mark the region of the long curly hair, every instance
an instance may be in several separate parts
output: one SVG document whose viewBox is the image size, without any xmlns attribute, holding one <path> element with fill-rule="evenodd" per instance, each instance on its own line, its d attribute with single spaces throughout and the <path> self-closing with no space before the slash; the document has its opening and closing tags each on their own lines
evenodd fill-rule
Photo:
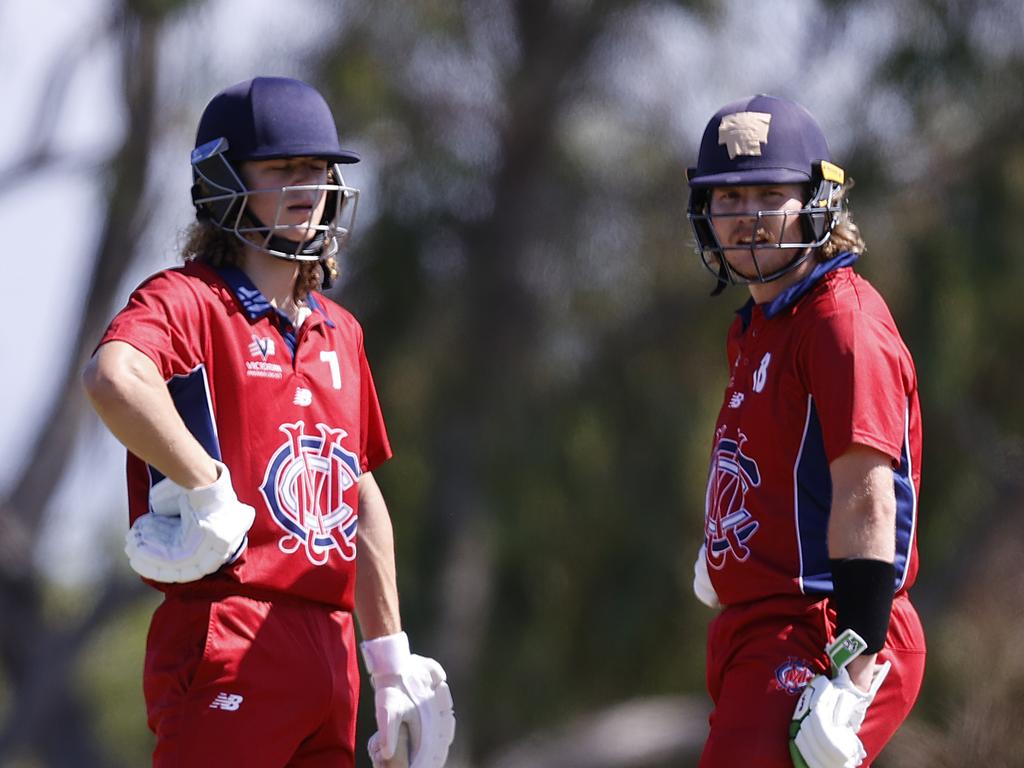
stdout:
<svg viewBox="0 0 1024 768">
<path fill-rule="evenodd" d="M 216 267 L 229 265 L 244 269 L 245 254 L 242 242 L 231 233 L 216 227 L 211 221 L 194 221 L 185 231 L 182 255 L 184 261 L 196 261 Z M 324 274 L 320 262 L 314 261 L 298 262 L 299 272 L 293 291 L 293 298 L 297 301 L 305 299 L 311 291 L 318 290 L 323 283 Z M 332 282 L 338 277 L 337 261 L 333 256 L 324 261 Z"/>
<path fill-rule="evenodd" d="M 841 211 L 837 216 L 837 222 L 828 241 L 818 249 L 817 258 L 822 261 L 827 261 L 842 252 L 853 252 L 862 255 L 866 249 L 866 244 L 860 232 L 859 228 L 853 220 L 847 204 L 843 206 Z M 852 178 L 842 188 L 839 194 L 840 201 L 843 201 L 854 184 Z"/>
</svg>

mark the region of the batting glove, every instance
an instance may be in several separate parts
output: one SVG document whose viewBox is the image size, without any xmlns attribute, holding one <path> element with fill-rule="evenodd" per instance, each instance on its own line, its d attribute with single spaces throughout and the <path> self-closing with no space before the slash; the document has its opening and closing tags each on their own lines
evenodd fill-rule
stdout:
<svg viewBox="0 0 1024 768">
<path fill-rule="evenodd" d="M 191 582 L 214 572 L 244 549 L 247 533 L 255 518 L 254 508 L 239 501 L 231 485 L 230 473 L 226 465 L 217 461 L 218 478 L 212 485 L 194 489 L 186 489 L 165 478 L 150 491 L 150 511 L 136 519 L 127 534 L 125 550 L 132 568 L 143 577 L 160 582 Z"/>
<path fill-rule="evenodd" d="M 444 766 L 455 729 L 453 702 L 443 668 L 433 659 L 411 654 L 407 634 L 402 632 L 363 642 L 361 648 L 375 693 L 375 711 L 378 730 L 369 740 L 368 749 L 374 768 L 440 768 Z M 408 737 L 408 748 L 401 743 Z"/>
<path fill-rule="evenodd" d="M 706 546 L 702 544 L 694 565 L 694 573 L 693 590 L 698 600 L 707 606 L 714 609 L 721 607 L 720 601 L 711 581 L 707 565 L 706 554 Z"/>
<path fill-rule="evenodd" d="M 870 705 L 890 670 L 892 664 L 888 661 L 874 669 L 869 691 L 861 691 L 850 679 L 846 666 L 866 649 L 866 644 L 856 632 L 848 628 L 827 649 L 833 668 L 833 678 L 820 674 L 810 681 L 799 698 L 790 727 L 790 753 L 796 768 L 858 768 L 866 757 L 866 753 L 857 735 Z"/>
</svg>

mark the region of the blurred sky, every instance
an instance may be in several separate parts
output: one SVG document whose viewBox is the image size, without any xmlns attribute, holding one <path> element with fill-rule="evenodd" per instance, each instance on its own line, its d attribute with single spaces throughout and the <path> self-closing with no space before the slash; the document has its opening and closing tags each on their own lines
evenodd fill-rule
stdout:
<svg viewBox="0 0 1024 768">
<path fill-rule="evenodd" d="M 70 161 L 0 192 L 0 227 L 15 237 L 0 265 L 0 284 L 7 285 L 12 313 L 29 330 L 0 337 L 2 359 L 20 361 L 19 376 L 5 376 L 0 404 L 0 488 L 6 489 L 16 478 L 35 430 L 47 428 L 38 422 L 57 386 L 80 306 L 101 222 L 98 207 L 102 190 L 96 167 L 114 151 L 122 137 L 117 40 L 101 33 L 111 10 L 105 0 L 38 0 L 0 4 L 0 71 L 7 73 L 2 88 L 7 119 L 0 121 L 0 170 L 11 166 L 31 144 L 35 111 L 58 54 L 76 56 L 62 105 L 52 125 L 54 149 Z M 295 51 L 318 44 L 325 25 L 313 22 L 340 8 L 327 0 L 291 0 L 287 34 L 281 34 L 280 4 L 267 0 L 211 0 L 180 18 L 163 44 L 159 59 L 163 70 L 158 101 L 167 109 L 160 119 L 153 177 L 159 188 L 161 209 L 151 222 L 137 264 L 129 271 L 119 302 L 148 274 L 178 262 L 178 234 L 191 218 L 189 152 L 198 113 L 209 98 L 221 88 L 259 73 L 307 76 Z M 71 581 L 90 578 L 119 556 L 125 516 L 123 450 L 104 429 L 96 427 L 82 431 L 70 473 L 60 479 L 39 561 L 43 565 L 60 562 L 53 574 Z M 360 184 L 358 170 L 351 181 Z"/>
<path fill-rule="evenodd" d="M 23 155 L 32 138 L 34 112 L 57 53 L 77 57 L 53 131 L 55 146 L 72 161 L 0 191 L 0 225 L 9 237 L 6 258 L 0 261 L 0 284 L 7 285 L 13 317 L 28 330 L 0 336 L 0 359 L 19 361 L 18 376 L 6 375 L 0 405 L 0 488 L 5 490 L 16 477 L 39 420 L 57 385 L 98 234 L 101 181 L 95 171 L 121 140 L 122 109 L 119 100 L 117 39 L 98 35 L 110 11 L 104 0 L 36 0 L 0 4 L 0 67 L 6 119 L 0 122 L 0 172 Z M 664 114 L 678 138 L 681 156 L 694 151 L 705 121 L 723 103 L 781 85 L 818 115 L 837 155 L 851 139 L 846 106 L 859 101 L 868 62 L 887 41 L 884 3 L 875 6 L 830 50 L 828 62 L 849 61 L 844 67 L 808 60 L 807 20 L 820 10 L 817 0 L 789 0 L 763 4 L 729 0 L 713 37 L 684 12 L 654 4 L 637 33 L 643 45 L 621 50 L 621 58 L 603 63 L 609 74 L 607 93 L 629 111 Z M 279 17 L 282 4 L 267 0 L 209 0 L 177 19 L 161 50 L 160 120 L 153 174 L 161 199 L 137 260 L 121 290 L 119 302 L 149 273 L 178 262 L 178 234 L 190 219 L 188 155 L 198 114 L 208 99 L 222 87 L 258 74 L 307 75 L 296 52 L 320 45 L 326 28 L 318 19 L 343 17 L 350 4 L 323 0 L 290 1 L 286 19 Z M 123 451 L 102 427 L 83 430 L 72 468 L 60 481 L 38 562 L 60 564 L 53 574 L 71 580 L 86 579 L 118 561 L 124 524 Z M 355 236 L 374 219 L 374 161 L 357 137 L 341 138 L 365 157 L 346 179 L 363 191 Z M 899 119 L 895 107 L 873 118 L 885 126 Z"/>
</svg>

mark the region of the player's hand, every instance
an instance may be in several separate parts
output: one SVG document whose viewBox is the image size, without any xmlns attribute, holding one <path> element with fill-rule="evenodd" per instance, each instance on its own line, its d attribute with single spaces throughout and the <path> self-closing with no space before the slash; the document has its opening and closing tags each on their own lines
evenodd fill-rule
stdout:
<svg viewBox="0 0 1024 768">
<path fill-rule="evenodd" d="M 867 644 L 853 631 L 848 629 L 827 649 L 833 665 L 833 676 L 818 675 L 809 682 L 799 698 L 790 727 L 790 753 L 796 768 L 858 768 L 867 755 L 857 735 L 869 707 L 891 668 L 890 661 L 874 668 L 870 689 L 865 692 L 852 683 L 845 666 L 863 651 Z"/>
<path fill-rule="evenodd" d="M 443 768 L 449 747 L 454 737 L 455 722 L 452 699 L 443 668 L 435 660 L 410 653 L 408 639 L 404 632 L 369 640 L 362 644 L 363 654 L 375 693 L 375 712 L 378 731 L 369 739 L 368 749 L 375 768 Z M 408 742 L 407 749 L 400 743 L 406 735 Z"/>
<path fill-rule="evenodd" d="M 194 489 L 185 489 L 166 478 L 154 486 L 150 494 L 151 512 L 138 517 L 127 534 L 125 550 L 132 568 L 143 577 L 162 582 L 182 582 L 193 581 L 215 571 L 244 548 L 247 533 L 255 518 L 255 509 L 239 501 L 231 485 L 230 473 L 226 465 L 218 462 L 218 479 L 211 485 Z"/>
<path fill-rule="evenodd" d="M 721 604 L 710 578 L 706 557 L 706 545 L 702 544 L 694 565 L 694 573 L 693 590 L 699 601 L 711 608 L 720 608 Z"/>
</svg>

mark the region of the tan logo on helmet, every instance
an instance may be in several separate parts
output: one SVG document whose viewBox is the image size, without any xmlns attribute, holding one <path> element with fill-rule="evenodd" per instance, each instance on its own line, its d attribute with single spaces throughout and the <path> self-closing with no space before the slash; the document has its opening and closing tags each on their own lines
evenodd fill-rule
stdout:
<svg viewBox="0 0 1024 768">
<path fill-rule="evenodd" d="M 771 113 L 749 112 L 740 112 L 724 116 L 719 126 L 719 144 L 726 146 L 730 159 L 734 159 L 737 155 L 758 156 L 762 154 L 761 145 L 767 142 L 770 122 L 772 117 Z"/>
</svg>

